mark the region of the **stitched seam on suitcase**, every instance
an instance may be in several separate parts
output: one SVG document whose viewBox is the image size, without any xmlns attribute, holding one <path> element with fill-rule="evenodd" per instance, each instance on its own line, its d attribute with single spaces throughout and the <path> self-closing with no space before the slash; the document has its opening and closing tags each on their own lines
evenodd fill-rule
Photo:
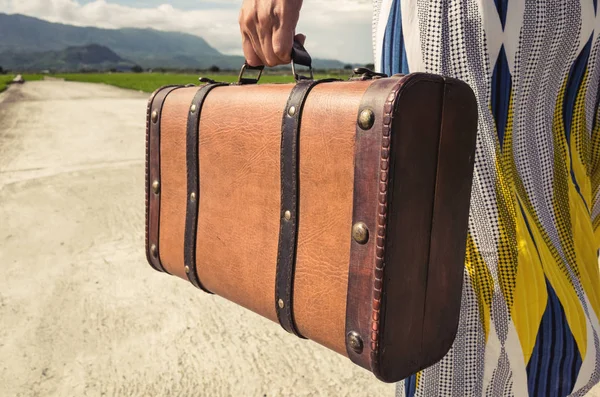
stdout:
<svg viewBox="0 0 600 397">
<path fill-rule="evenodd" d="M 171 85 L 162 87 L 154 92 L 148 100 L 147 111 L 146 146 L 146 253 L 149 264 L 157 271 L 168 273 L 160 261 L 159 237 L 160 207 L 160 134 L 162 109 L 169 94 L 177 89 L 183 87 L 180 85 Z M 155 193 L 150 191 L 150 185 L 153 179 L 159 183 L 159 190 Z M 150 227 L 152 213 L 156 214 L 156 227 Z M 156 246 L 155 257 L 151 251 L 151 243 Z M 155 110 L 157 114 L 156 122 L 152 120 L 152 114 Z M 152 142 L 157 140 L 155 150 L 152 152 Z M 152 106 L 154 102 L 158 102 L 160 107 L 157 109 Z M 152 175 L 152 168 L 155 168 L 155 175 Z M 155 195 L 153 200 L 150 199 L 152 193 Z M 151 205 L 154 200 L 154 206 Z"/>
<path fill-rule="evenodd" d="M 381 151 L 379 177 L 378 216 L 377 220 L 376 235 L 375 265 L 373 279 L 373 284 L 371 328 L 371 369 L 374 374 L 379 374 L 379 356 L 380 328 L 384 270 L 385 264 L 385 246 L 388 210 L 388 185 L 390 169 L 389 168 L 390 161 L 389 160 L 391 144 L 391 131 L 394 111 L 402 88 L 409 87 L 412 83 L 410 77 L 399 80 L 388 96 L 384 106 L 384 113 L 381 146 Z"/>
<path fill-rule="evenodd" d="M 381 333 L 381 323 L 382 319 L 381 312 L 383 308 L 383 284 L 385 264 L 387 228 L 389 201 L 389 176 L 391 172 L 389 159 L 391 147 L 391 133 L 393 125 L 393 116 L 403 91 L 409 88 L 418 82 L 430 81 L 424 74 L 410 75 L 399 81 L 390 94 L 384 106 L 384 120 L 382 134 L 382 144 L 379 180 L 380 185 L 378 205 L 377 241 L 376 252 L 376 265 L 374 270 L 373 289 L 373 310 L 371 326 L 372 331 L 371 338 L 371 369 L 376 376 L 380 377 L 379 360 Z"/>
<path fill-rule="evenodd" d="M 371 370 L 371 334 L 373 333 L 371 321 L 374 307 L 372 286 L 374 279 L 377 231 L 377 225 L 379 214 L 379 185 L 383 133 L 385 104 L 398 82 L 386 78 L 375 82 L 364 92 L 358 111 L 355 135 L 353 204 L 352 225 L 364 223 L 369 231 L 367 240 L 360 242 L 351 236 L 350 260 L 348 270 L 348 284 L 346 310 L 345 339 L 347 355 L 354 363 Z M 374 111 L 374 124 L 365 131 L 359 122 L 361 116 L 364 111 Z"/>
<path fill-rule="evenodd" d="M 376 230 L 376 250 L 373 286 L 373 308 L 371 320 L 371 367 L 374 373 L 378 364 L 377 358 L 379 341 L 379 321 L 381 306 L 383 272 L 385 253 L 385 245 L 387 217 L 387 211 L 388 207 L 387 203 L 389 162 L 389 152 L 391 140 L 391 136 L 392 115 L 399 88 L 403 84 L 404 78 L 392 89 L 384 106 L 384 112 L 379 177 L 378 216 Z M 383 155 L 384 151 L 388 153 L 387 159 Z"/>
<path fill-rule="evenodd" d="M 203 104 L 209 92 L 216 87 L 226 85 L 225 83 L 216 83 L 203 86 L 197 92 L 192 101 L 188 110 L 188 117 L 186 131 L 186 166 L 187 188 L 187 197 L 184 240 L 184 260 L 186 273 L 189 281 L 196 287 L 208 293 L 210 293 L 202 284 L 198 276 L 196 262 L 196 246 L 199 204 L 200 199 L 199 166 L 199 150 L 200 118 Z"/>
</svg>

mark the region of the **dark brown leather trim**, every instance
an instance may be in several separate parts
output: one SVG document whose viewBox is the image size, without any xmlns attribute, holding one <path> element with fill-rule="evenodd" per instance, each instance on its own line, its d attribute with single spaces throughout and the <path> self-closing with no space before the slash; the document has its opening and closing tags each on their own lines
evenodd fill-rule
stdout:
<svg viewBox="0 0 600 397">
<path fill-rule="evenodd" d="M 148 102 L 147 111 L 146 138 L 146 254 L 148 262 L 154 269 L 161 272 L 166 272 L 160 261 L 159 248 L 159 225 L 160 201 L 160 128 L 162 108 L 166 98 L 171 92 L 178 88 L 183 87 L 180 85 L 174 85 L 160 88 L 152 94 Z M 154 182 L 157 182 L 157 189 L 155 193 L 153 186 Z M 157 117 L 152 117 L 154 113 Z"/>
<path fill-rule="evenodd" d="M 184 261 L 186 273 L 189 281 L 196 287 L 208 293 L 210 293 L 202 284 L 198 276 L 196 263 L 196 245 L 199 203 L 200 198 L 199 179 L 199 134 L 200 116 L 204 101 L 211 90 L 216 87 L 226 85 L 226 83 L 214 83 L 202 86 L 195 95 L 190 105 L 188 112 L 188 117 L 186 135 L 186 156 L 187 178 L 187 198 L 186 215 L 184 245 Z"/>
<path fill-rule="evenodd" d="M 460 314 L 468 222 L 476 143 L 478 113 L 476 100 L 473 92 L 467 84 L 456 79 L 444 78 L 445 82 L 435 196 L 431 236 L 429 270 L 423 330 L 423 346 L 427 346 L 421 356 L 423 368 L 438 362 L 449 350 L 456 336 Z"/>
<path fill-rule="evenodd" d="M 387 149 L 381 148 L 389 145 L 389 137 L 383 140 L 384 112 L 384 105 L 390 98 L 394 98 L 396 90 L 403 79 L 381 79 L 372 83 L 363 96 L 357 115 L 357 121 L 363 111 L 370 110 L 374 115 L 374 121 L 371 129 L 363 130 L 357 123 L 356 130 L 353 212 L 352 221 L 353 225 L 362 222 L 366 225 L 369 235 L 368 241 L 362 244 L 354 240 L 349 229 L 349 236 L 352 240 L 350 256 L 346 313 L 346 346 L 348 357 L 356 364 L 371 370 L 371 340 L 377 338 L 377 330 L 372 330 L 372 318 L 375 310 L 379 310 L 379 300 L 374 301 L 373 287 L 375 276 L 374 270 L 376 266 L 374 258 L 383 254 L 378 242 L 384 240 L 385 229 L 378 230 L 379 206 L 386 204 L 387 179 L 381 185 L 383 197 L 380 197 L 380 168 L 387 167 Z M 384 236 L 377 236 L 378 232 Z"/>
<path fill-rule="evenodd" d="M 409 76 L 398 91 L 395 101 L 386 103 L 386 113 L 391 115 L 389 126 L 392 139 L 390 153 L 385 234 L 381 281 L 375 281 L 375 294 L 380 287 L 380 310 L 372 328 L 379 330 L 376 344 L 373 348 L 371 369 L 379 379 L 388 382 L 398 381 L 435 363 L 447 353 L 455 336 L 459 318 L 465 246 L 473 165 L 474 146 L 477 128 L 477 104 L 470 88 L 457 80 L 448 81 L 439 76 L 420 73 Z M 396 236 L 412 236 L 408 240 Z M 396 113 L 396 107 L 402 111 Z"/>
<path fill-rule="evenodd" d="M 298 219 L 299 177 L 298 144 L 303 106 L 310 91 L 316 84 L 333 81 L 334 80 L 305 80 L 297 83 L 292 90 L 283 113 L 281 143 L 281 203 L 279 236 L 275 286 L 275 308 L 280 325 L 287 331 L 301 337 L 294 320 L 293 313 L 293 282 L 295 266 L 298 228 Z"/>
<path fill-rule="evenodd" d="M 380 331 L 374 347 L 372 370 L 379 379 L 390 382 L 399 380 L 421 369 L 423 352 L 431 347 L 421 345 L 425 331 L 423 327 L 430 260 L 430 246 L 435 194 L 440 132 L 442 123 L 443 91 L 444 85 L 442 77 L 424 74 L 410 75 L 398 92 L 395 101 L 386 103 L 386 111 L 392 118 L 383 129 L 393 138 L 390 146 L 387 206 L 385 223 L 386 237 L 382 243 L 383 256 L 377 258 L 385 268 L 381 278 L 380 309 L 377 326 Z M 395 108 L 402 109 L 396 113 Z"/>
</svg>

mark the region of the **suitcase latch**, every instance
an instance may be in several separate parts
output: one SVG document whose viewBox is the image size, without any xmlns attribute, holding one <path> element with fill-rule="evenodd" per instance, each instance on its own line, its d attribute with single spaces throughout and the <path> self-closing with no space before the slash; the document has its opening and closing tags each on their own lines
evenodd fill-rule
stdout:
<svg viewBox="0 0 600 397">
<path fill-rule="evenodd" d="M 202 83 L 212 84 L 217 83 L 215 80 L 208 78 L 204 77 L 200 77 L 199 80 Z"/>
<path fill-rule="evenodd" d="M 382 73 L 375 72 L 367 68 L 362 67 L 358 67 L 353 70 L 353 75 L 350 79 L 351 81 L 358 80 L 366 80 L 383 78 L 388 77 L 386 74 Z"/>
</svg>

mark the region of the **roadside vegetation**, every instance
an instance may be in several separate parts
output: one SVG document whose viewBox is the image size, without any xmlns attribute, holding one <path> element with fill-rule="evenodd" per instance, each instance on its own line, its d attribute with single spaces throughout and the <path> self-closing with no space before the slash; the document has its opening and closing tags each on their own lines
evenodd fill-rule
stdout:
<svg viewBox="0 0 600 397">
<path fill-rule="evenodd" d="M 204 73 L 200 72 L 196 74 L 168 73 L 91 73 L 69 74 L 57 74 L 52 77 L 63 78 L 68 81 L 102 83 L 128 89 L 133 89 L 150 93 L 163 86 L 175 84 L 198 84 L 198 80 L 200 76 L 208 78 L 217 81 L 232 83 L 238 80 L 238 75 L 233 73 Z M 264 74 L 261 78 L 260 83 L 288 83 L 293 81 L 291 74 Z M 347 79 L 351 72 L 347 71 L 334 71 L 327 73 L 320 73 L 315 76 L 317 78 L 336 78 Z"/>
<path fill-rule="evenodd" d="M 16 76 L 16 74 L 0 74 L 0 92 L 2 92 L 6 89 L 9 84 Z M 43 76 L 39 74 L 24 74 L 22 75 L 25 80 L 26 81 L 30 81 L 41 80 Z"/>
<path fill-rule="evenodd" d="M 14 77 L 13 75 L 0 75 L 0 92 L 4 91 L 6 89 L 7 85 Z"/>
<path fill-rule="evenodd" d="M 165 85 L 184 84 L 197 84 L 200 76 L 217 81 L 232 83 L 238 81 L 238 75 L 235 71 L 227 72 L 214 72 L 208 71 L 195 73 L 123 73 L 76 73 L 54 74 L 22 74 L 25 81 L 41 80 L 45 76 L 65 79 L 66 81 L 100 83 L 150 93 Z M 272 72 L 266 71 L 261 78 L 260 83 L 289 83 L 294 81 L 291 73 Z M 329 78 L 338 78 L 344 80 L 349 79 L 352 70 L 331 70 L 316 73 L 314 77 L 318 79 Z M 0 74 L 0 92 L 4 91 L 17 74 L 13 73 Z"/>
</svg>

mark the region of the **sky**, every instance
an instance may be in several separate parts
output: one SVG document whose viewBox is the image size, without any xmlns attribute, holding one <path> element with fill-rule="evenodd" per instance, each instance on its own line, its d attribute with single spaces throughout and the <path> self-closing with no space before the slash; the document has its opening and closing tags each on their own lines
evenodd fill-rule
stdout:
<svg viewBox="0 0 600 397">
<path fill-rule="evenodd" d="M 241 41 L 237 19 L 242 0 L 179 0 L 168 2 L 160 0 L 0 0 L 0 12 L 23 14 L 54 22 L 83 26 L 92 26 L 106 28 L 136 27 L 189 33 L 203 37 L 211 45 L 223 53 L 241 55 Z M 307 34 L 306 48 L 313 57 L 335 59 L 347 62 L 366 63 L 372 62 L 371 33 L 372 0 L 305 0 L 297 32 Z"/>
</svg>

